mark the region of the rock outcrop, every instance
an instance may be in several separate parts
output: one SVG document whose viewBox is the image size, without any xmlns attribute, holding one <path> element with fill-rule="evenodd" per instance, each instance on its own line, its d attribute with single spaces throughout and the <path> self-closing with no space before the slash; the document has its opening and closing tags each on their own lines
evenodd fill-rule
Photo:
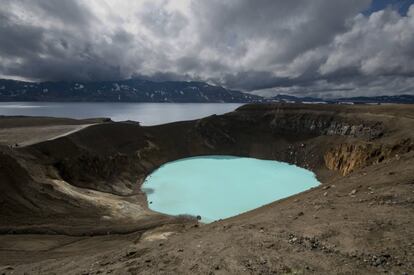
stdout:
<svg viewBox="0 0 414 275">
<path fill-rule="evenodd" d="M 325 153 L 324 157 L 327 168 L 333 170 L 338 171 L 344 176 L 360 168 L 380 163 L 384 161 L 387 161 L 391 158 L 399 158 L 400 155 L 410 152 L 414 147 L 412 140 L 406 139 L 394 144 L 385 144 L 369 142 L 360 142 L 339 144 Z"/>
</svg>

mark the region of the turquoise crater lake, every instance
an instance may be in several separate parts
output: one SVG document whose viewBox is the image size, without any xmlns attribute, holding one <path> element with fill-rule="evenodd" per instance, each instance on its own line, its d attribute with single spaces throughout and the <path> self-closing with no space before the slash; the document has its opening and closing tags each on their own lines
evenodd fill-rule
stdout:
<svg viewBox="0 0 414 275">
<path fill-rule="evenodd" d="M 186 215 L 201 216 L 201 221 L 207 223 L 237 215 L 281 199 L 307 190 L 320 184 L 312 171 L 282 162 L 230 156 L 202 156 L 182 159 L 164 164 L 147 177 L 142 187 L 147 196 L 149 208 L 155 211 L 171 215 Z"/>
</svg>

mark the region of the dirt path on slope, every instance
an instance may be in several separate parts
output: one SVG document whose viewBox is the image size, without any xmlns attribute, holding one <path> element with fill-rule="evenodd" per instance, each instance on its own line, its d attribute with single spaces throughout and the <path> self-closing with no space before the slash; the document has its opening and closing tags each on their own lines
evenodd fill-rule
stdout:
<svg viewBox="0 0 414 275">
<path fill-rule="evenodd" d="M 41 142 L 55 139 L 77 132 L 90 126 L 104 122 L 109 119 L 102 118 L 81 120 L 60 118 L 36 117 L 22 117 L 24 116 L 14 117 L 0 116 L 0 145 L 4 145 L 18 147 L 26 146 Z"/>
<path fill-rule="evenodd" d="M 76 132 L 95 124 L 88 124 L 84 125 L 66 125 L 46 126 L 40 127 L 36 126 L 32 127 L 18 127 L 14 128 L 0 129 L 0 144 L 5 145 L 13 146 L 13 147 L 17 146 L 21 147 L 26 146 L 45 141 L 56 139 Z"/>
</svg>

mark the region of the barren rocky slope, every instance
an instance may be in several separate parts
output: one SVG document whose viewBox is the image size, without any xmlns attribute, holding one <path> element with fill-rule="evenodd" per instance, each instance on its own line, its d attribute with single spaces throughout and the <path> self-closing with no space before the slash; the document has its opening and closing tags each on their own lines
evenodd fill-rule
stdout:
<svg viewBox="0 0 414 275">
<path fill-rule="evenodd" d="M 0 238 L 0 257 L 6 273 L 107 273 L 226 274 L 333 273 L 375 273 L 388 271 L 400 273 L 414 271 L 414 232 L 413 228 L 414 182 L 414 106 L 383 106 L 246 105 L 231 113 L 197 120 L 144 128 L 134 123 L 104 123 L 92 126 L 71 135 L 19 149 L 2 148 L 0 155 L 0 199 L 2 203 L 0 227 L 3 234 Z M 285 161 L 313 170 L 323 184 L 319 187 L 239 216 L 207 225 L 197 225 L 195 221 L 158 214 L 147 209 L 145 197 L 139 189 L 145 176 L 163 163 L 180 158 L 203 154 L 227 154 Z M 46 233 L 59 235 L 9 235 L 13 233 L 25 234 Z M 89 237 L 85 235 L 100 235 L 110 233 L 130 234 Z"/>
</svg>

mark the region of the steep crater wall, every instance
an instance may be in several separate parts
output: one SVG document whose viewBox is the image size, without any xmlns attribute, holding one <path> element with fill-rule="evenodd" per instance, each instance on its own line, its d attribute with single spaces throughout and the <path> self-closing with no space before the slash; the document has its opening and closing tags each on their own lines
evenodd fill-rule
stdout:
<svg viewBox="0 0 414 275">
<path fill-rule="evenodd" d="M 244 156 L 283 161 L 313 170 L 322 182 L 336 175 L 346 175 L 363 167 L 382 162 L 413 150 L 413 137 L 405 129 L 413 126 L 413 119 L 408 116 L 400 116 L 386 109 L 377 114 L 368 107 L 287 105 L 272 104 L 274 105 L 246 105 L 234 112 L 219 116 L 213 116 L 198 120 L 150 127 L 142 127 L 134 123 L 106 123 L 92 126 L 79 132 L 54 140 L 19 149 L 18 153 L 10 151 L 4 153 L 19 159 L 24 159 L 23 169 L 30 175 L 25 186 L 42 186 L 46 183 L 55 187 L 42 190 L 41 200 L 36 191 L 32 193 L 39 207 L 30 211 L 22 210 L 18 213 L 11 213 L 0 210 L 0 215 L 11 217 L 14 224 L 25 224 L 24 216 L 38 217 L 36 224 L 48 223 L 48 213 L 55 211 L 47 208 L 48 201 L 58 197 L 60 201 L 53 200 L 56 209 L 63 209 L 56 219 L 57 223 L 66 216 L 66 223 L 77 227 L 86 220 L 79 220 L 76 213 L 81 212 L 86 218 L 91 217 L 87 223 L 99 222 L 102 228 L 109 229 L 113 232 L 123 232 L 125 227 L 131 230 L 148 226 L 148 221 L 154 220 L 154 224 L 172 221 L 158 217 L 146 209 L 146 199 L 140 188 L 145 177 L 155 169 L 164 163 L 181 158 L 200 155 L 217 154 Z M 67 184 L 65 196 L 61 196 L 61 189 L 57 188 L 56 183 Z M 8 171 L 3 170 L 4 176 L 9 182 L 14 180 L 14 176 Z M 74 188 L 83 195 L 73 196 L 73 190 L 67 191 L 68 185 Z M 76 212 L 65 206 L 78 203 Z M 108 203 L 96 203 L 95 200 L 108 201 L 105 196 L 112 196 Z M 87 200 L 88 192 L 94 198 L 93 202 Z M 88 231 L 88 224 L 78 232 Z M 36 171 L 29 167 L 39 167 Z M 17 182 L 14 188 L 23 182 Z"/>
</svg>

